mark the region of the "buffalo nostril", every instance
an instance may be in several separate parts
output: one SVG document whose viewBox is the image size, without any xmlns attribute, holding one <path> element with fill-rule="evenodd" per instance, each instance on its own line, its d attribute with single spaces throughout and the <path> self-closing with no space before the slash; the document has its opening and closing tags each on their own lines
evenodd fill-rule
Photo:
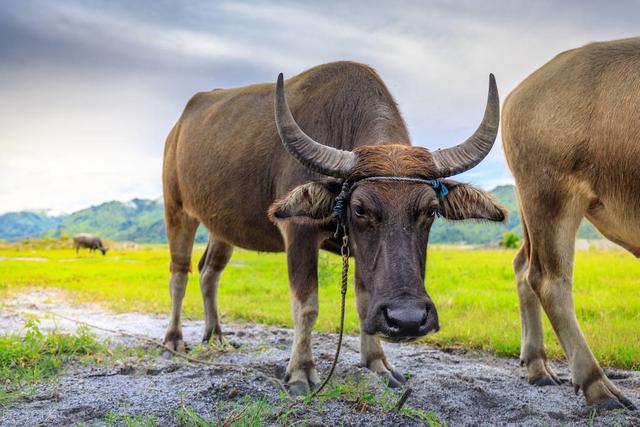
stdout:
<svg viewBox="0 0 640 427">
<path fill-rule="evenodd" d="M 397 328 L 398 326 L 394 319 L 390 317 L 388 311 L 388 306 L 387 308 L 386 306 L 382 308 L 383 315 L 386 322 L 388 326 L 392 327 Z"/>
<path fill-rule="evenodd" d="M 422 319 L 421 318 L 420 325 L 421 327 L 426 325 L 428 318 L 428 308 L 429 307 L 425 308 Z"/>
</svg>

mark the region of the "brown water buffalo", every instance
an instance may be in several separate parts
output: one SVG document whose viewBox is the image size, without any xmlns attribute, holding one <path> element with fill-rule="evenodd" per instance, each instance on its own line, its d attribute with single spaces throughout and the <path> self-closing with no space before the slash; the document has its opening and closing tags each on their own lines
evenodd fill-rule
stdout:
<svg viewBox="0 0 640 427">
<path fill-rule="evenodd" d="M 521 361 L 526 365 L 530 383 L 540 385 L 553 385 L 561 382 L 547 364 L 543 344 L 542 306 L 551 322 L 570 365 L 573 385 L 582 389 L 588 403 L 604 408 L 633 407 L 600 368 L 584 338 L 577 321 L 572 294 L 572 282 L 575 236 L 584 216 L 607 237 L 636 255 L 640 255 L 640 107 L 640 38 L 592 44 L 562 53 L 528 77 L 508 96 L 503 108 L 502 136 L 507 159 L 516 181 L 522 216 L 524 244 L 514 261 L 520 304 L 522 328 Z"/>
<path fill-rule="evenodd" d="M 88 248 L 92 253 L 96 250 L 100 250 L 103 256 L 105 255 L 108 250 L 103 244 L 99 237 L 91 234 L 81 233 L 74 236 L 73 239 L 74 248 L 78 254 L 80 248 Z"/>
<path fill-rule="evenodd" d="M 317 66 L 287 81 L 286 100 L 282 75 L 276 84 L 260 84 L 234 89 L 195 94 L 168 137 L 165 148 L 163 175 L 166 222 L 171 255 L 171 276 L 172 316 L 163 342 L 177 350 L 184 350 L 180 321 L 181 307 L 191 263 L 192 246 L 198 223 L 204 224 L 210 232 L 209 245 L 200 262 L 200 285 L 205 307 L 204 341 L 221 334 L 216 300 L 219 278 L 235 246 L 258 251 L 286 251 L 295 336 L 285 379 L 294 393 L 303 393 L 319 381 L 311 351 L 311 332 L 318 313 L 317 284 L 318 248 L 339 251 L 340 236 L 333 237 L 337 225 L 333 207 L 345 181 L 353 184 L 344 214 L 349 231 L 351 253 L 355 258 L 355 283 L 358 312 L 361 320 L 361 355 L 363 364 L 396 385 L 405 380 L 385 358 L 378 336 L 393 341 L 417 338 L 439 328 L 436 309 L 425 290 L 426 249 L 430 227 L 438 213 L 449 219 L 477 218 L 501 222 L 506 212 L 486 193 L 468 185 L 439 179 L 472 168 L 486 156 L 495 141 L 499 120 L 499 105 L 495 81 L 491 75 L 488 103 L 481 126 L 469 139 L 455 147 L 434 152 L 410 145 L 408 133 L 394 100 L 376 72 L 366 66 L 345 61 Z M 365 177 L 411 177 L 413 181 L 363 180 Z M 274 95 L 276 95 L 276 121 L 274 117 Z M 339 298 L 339 287 L 336 283 L 336 302 Z"/>
</svg>

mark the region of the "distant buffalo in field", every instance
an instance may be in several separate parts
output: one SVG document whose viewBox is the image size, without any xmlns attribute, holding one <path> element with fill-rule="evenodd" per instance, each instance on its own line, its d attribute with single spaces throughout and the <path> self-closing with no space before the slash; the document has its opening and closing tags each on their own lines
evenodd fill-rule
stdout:
<svg viewBox="0 0 640 427">
<path fill-rule="evenodd" d="M 108 249 L 103 244 L 103 243 L 99 237 L 94 235 L 85 233 L 75 235 L 73 238 L 74 246 L 77 255 L 80 248 L 88 248 L 92 252 L 99 249 L 104 257 Z"/>
</svg>

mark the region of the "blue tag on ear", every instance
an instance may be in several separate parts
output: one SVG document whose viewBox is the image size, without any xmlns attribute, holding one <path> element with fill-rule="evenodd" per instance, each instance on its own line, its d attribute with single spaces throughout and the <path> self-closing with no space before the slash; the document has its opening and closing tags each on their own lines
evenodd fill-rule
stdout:
<svg viewBox="0 0 640 427">
<path fill-rule="evenodd" d="M 441 187 L 441 197 L 446 197 L 448 194 L 448 188 L 442 183 L 440 183 Z"/>
<path fill-rule="evenodd" d="M 447 196 L 448 194 L 448 190 L 446 186 L 440 181 L 436 179 L 432 179 L 430 182 L 432 187 L 436 190 L 437 193 L 439 198 L 443 198 Z"/>
</svg>

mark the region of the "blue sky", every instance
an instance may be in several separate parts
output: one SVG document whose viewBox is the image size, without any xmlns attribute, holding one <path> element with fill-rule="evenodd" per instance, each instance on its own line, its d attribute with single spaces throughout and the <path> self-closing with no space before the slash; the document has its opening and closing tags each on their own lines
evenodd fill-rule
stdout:
<svg viewBox="0 0 640 427">
<path fill-rule="evenodd" d="M 157 197 L 162 193 L 160 178 L 164 139 L 190 96 L 198 91 L 274 80 L 279 71 L 291 76 L 320 63 L 344 59 L 367 63 L 377 70 L 394 95 L 408 124 L 414 145 L 436 148 L 456 144 L 473 132 L 483 113 L 489 72 L 495 73 L 502 99 L 531 72 L 560 52 L 590 42 L 638 35 L 639 2 L 462 1 L 364 2 L 334 1 L 313 2 L 109 1 L 53 1 L 3 0 L 0 9 L 0 212 L 27 209 L 49 208 L 67 212 L 112 199 L 125 200 L 135 197 Z M 498 142 L 486 161 L 459 178 L 487 189 L 512 180 Z"/>
</svg>

